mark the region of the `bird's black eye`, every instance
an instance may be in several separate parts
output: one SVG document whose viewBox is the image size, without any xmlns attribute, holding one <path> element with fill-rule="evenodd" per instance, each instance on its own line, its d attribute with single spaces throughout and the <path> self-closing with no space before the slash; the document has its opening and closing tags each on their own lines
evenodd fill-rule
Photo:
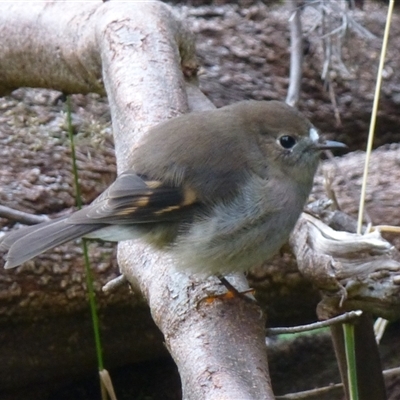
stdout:
<svg viewBox="0 0 400 400">
<path fill-rule="evenodd" d="M 285 135 L 283 136 L 281 136 L 278 140 L 279 144 L 285 149 L 290 149 L 296 144 L 296 140 L 293 136 Z"/>
</svg>

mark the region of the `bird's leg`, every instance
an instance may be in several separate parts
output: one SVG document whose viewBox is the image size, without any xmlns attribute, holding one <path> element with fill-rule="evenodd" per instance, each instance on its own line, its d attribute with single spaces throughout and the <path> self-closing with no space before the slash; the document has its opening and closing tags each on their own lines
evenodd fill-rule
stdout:
<svg viewBox="0 0 400 400">
<path fill-rule="evenodd" d="M 229 292 L 223 295 L 223 296 L 232 297 L 240 297 L 241 292 L 238 291 L 224 276 L 220 275 L 217 276 L 217 277 L 220 281 L 226 288 L 228 291 Z M 248 291 L 244 292 L 245 293 Z"/>
<path fill-rule="evenodd" d="M 224 276 L 220 275 L 216 276 L 220 281 L 226 288 L 228 290 L 227 292 L 222 294 L 208 295 L 207 297 L 200 301 L 201 302 L 206 301 L 204 302 L 210 303 L 214 301 L 215 299 L 219 299 L 223 300 L 224 299 L 241 298 L 247 301 L 252 301 L 253 303 L 254 299 L 248 296 L 245 295 L 249 293 L 254 295 L 254 289 L 251 288 L 242 292 L 238 291 Z"/>
</svg>

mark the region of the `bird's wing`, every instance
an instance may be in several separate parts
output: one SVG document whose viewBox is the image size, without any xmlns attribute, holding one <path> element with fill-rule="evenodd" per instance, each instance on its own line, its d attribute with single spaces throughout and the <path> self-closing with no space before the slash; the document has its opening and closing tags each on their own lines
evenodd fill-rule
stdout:
<svg viewBox="0 0 400 400">
<path fill-rule="evenodd" d="M 68 218 L 67 223 L 78 224 L 96 223 L 103 224 L 124 224 L 172 221 L 178 219 L 198 202 L 196 194 L 193 190 L 188 187 L 176 187 L 164 185 L 161 181 L 155 180 L 151 180 L 137 174 L 133 171 L 126 171 L 118 177 L 114 183 L 104 192 L 89 206 L 75 213 Z"/>
</svg>

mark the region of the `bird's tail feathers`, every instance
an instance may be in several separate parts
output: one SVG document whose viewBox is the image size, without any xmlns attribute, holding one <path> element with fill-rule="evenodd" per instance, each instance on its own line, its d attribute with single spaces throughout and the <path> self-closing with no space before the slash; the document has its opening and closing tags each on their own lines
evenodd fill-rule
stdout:
<svg viewBox="0 0 400 400">
<path fill-rule="evenodd" d="M 7 269 L 15 267 L 52 248 L 83 236 L 102 227 L 102 224 L 71 224 L 66 221 L 68 217 L 63 217 L 58 219 L 46 222 L 36 225 L 22 228 L 5 236 L 0 242 L 0 250 L 8 250 L 6 257 L 6 263 L 4 267 Z"/>
</svg>

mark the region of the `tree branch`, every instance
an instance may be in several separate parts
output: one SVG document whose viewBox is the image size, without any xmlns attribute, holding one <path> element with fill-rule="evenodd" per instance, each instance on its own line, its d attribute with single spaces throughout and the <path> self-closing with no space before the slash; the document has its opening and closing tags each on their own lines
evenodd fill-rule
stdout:
<svg viewBox="0 0 400 400">
<path fill-rule="evenodd" d="M 68 4 L 55 2 L 37 4 L 9 5 L 1 12 L 4 17 L 0 22 L 0 32 L 7 42 L 0 51 L 1 60 L 5 60 L 0 71 L 3 84 L 0 90 L 4 93 L 22 85 L 50 87 L 70 93 L 104 92 L 100 78 L 102 76 L 110 104 L 114 132 L 117 167 L 120 172 L 129 167 L 132 151 L 146 130 L 151 126 L 161 121 L 188 111 L 188 103 L 195 107 L 202 93 L 192 90 L 190 103 L 186 91 L 185 76 L 193 81 L 193 72 L 197 69 L 192 38 L 168 6 L 160 2 L 136 3 L 83 3 L 78 12 Z M 118 256 L 120 269 L 132 286 L 140 289 L 149 303 L 154 320 L 162 331 L 168 348 L 177 363 L 183 383 L 183 397 L 192 399 L 235 398 L 272 398 L 264 340 L 264 319 L 260 317 L 260 308 L 242 301 L 220 302 L 198 308 L 198 304 L 208 291 L 218 291 L 217 281 L 197 282 L 182 274 L 175 273 L 173 265 L 164 256 L 141 244 L 125 242 L 119 245 Z M 247 285 L 243 275 L 233 277 L 236 288 Z M 35 36 L 34 31 L 43 32 Z"/>
<path fill-rule="evenodd" d="M 301 8 L 303 1 L 297 0 L 293 1 L 292 14 L 289 20 L 290 26 L 290 36 L 291 40 L 290 51 L 291 56 L 290 59 L 290 75 L 288 92 L 286 99 L 286 103 L 294 107 L 296 107 L 300 97 L 303 63 L 303 45 L 301 17 Z"/>
</svg>

